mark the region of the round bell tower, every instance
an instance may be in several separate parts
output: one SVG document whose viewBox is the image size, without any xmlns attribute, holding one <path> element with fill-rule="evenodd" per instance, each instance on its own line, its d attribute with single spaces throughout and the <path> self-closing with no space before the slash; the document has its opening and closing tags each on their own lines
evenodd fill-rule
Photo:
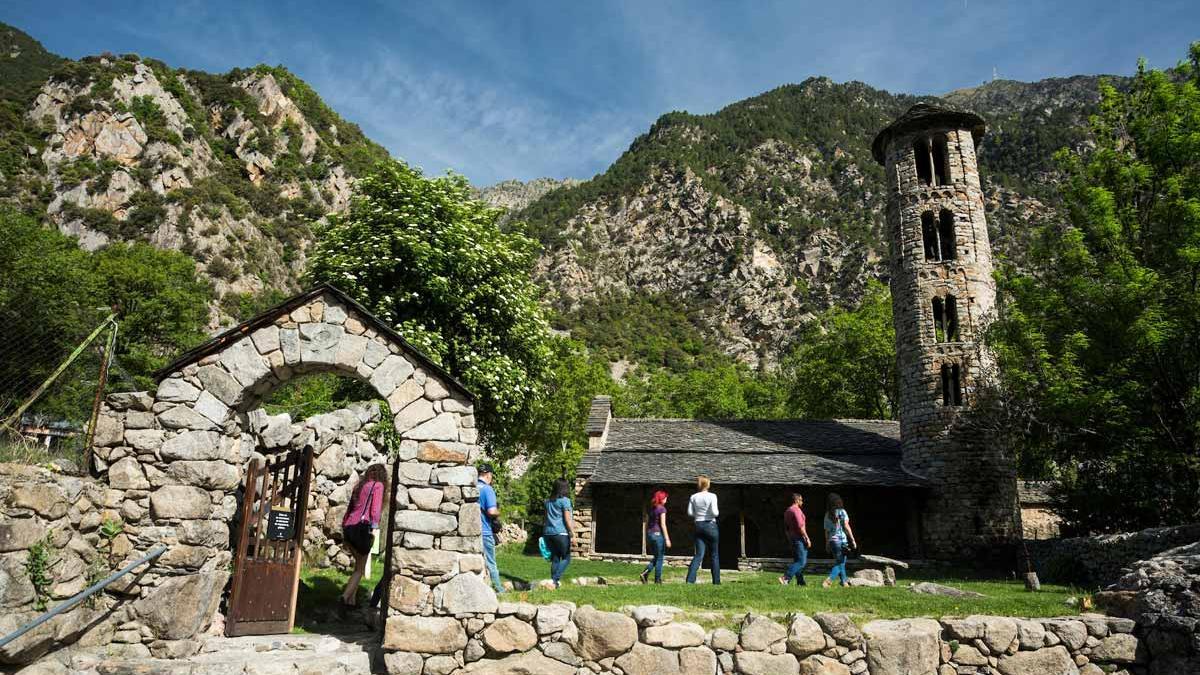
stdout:
<svg viewBox="0 0 1200 675">
<path fill-rule="evenodd" d="M 1019 531 L 1014 464 L 961 422 L 992 369 L 992 362 L 982 344 L 982 333 L 994 312 L 996 291 L 984 203 L 974 148 L 985 132 L 985 121 L 976 114 L 919 103 L 876 135 L 872 148 L 874 158 L 884 166 L 888 182 L 887 220 L 899 387 L 899 414 L 904 468 L 928 480 L 930 487 L 920 507 L 920 539 L 923 550 L 912 554 L 941 559 L 963 559 L 1016 541 Z"/>
</svg>

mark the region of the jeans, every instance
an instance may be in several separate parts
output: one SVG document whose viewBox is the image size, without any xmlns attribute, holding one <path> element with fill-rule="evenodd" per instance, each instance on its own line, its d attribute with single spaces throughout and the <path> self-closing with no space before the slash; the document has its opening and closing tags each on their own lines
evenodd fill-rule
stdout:
<svg viewBox="0 0 1200 675">
<path fill-rule="evenodd" d="M 551 580 L 557 584 L 562 577 L 570 561 L 570 538 L 568 534 L 564 534 L 545 535 L 546 544 L 551 552 L 551 557 L 550 561 L 551 569 Z"/>
<path fill-rule="evenodd" d="M 832 554 L 836 562 L 831 569 L 829 576 L 829 580 L 838 580 L 840 576 L 840 583 L 844 585 L 847 583 L 846 562 L 846 543 L 838 541 L 830 541 L 829 546 Z"/>
<path fill-rule="evenodd" d="M 719 539 L 719 531 L 716 521 L 697 521 L 695 525 L 695 552 L 689 567 L 686 583 L 695 583 L 697 575 L 707 550 L 710 556 L 712 580 L 714 584 L 720 584 Z"/>
<path fill-rule="evenodd" d="M 495 549 L 495 537 L 491 534 L 483 534 L 482 539 L 485 564 L 493 586 L 498 593 L 503 591 L 496 562 Z"/>
<path fill-rule="evenodd" d="M 802 572 L 807 563 L 808 549 L 801 538 L 791 541 L 792 546 L 793 562 L 787 569 L 784 576 L 785 580 L 790 582 L 794 577 L 799 585 L 806 585 Z"/>
<path fill-rule="evenodd" d="M 644 570 L 643 574 L 648 575 L 652 570 L 654 573 L 654 579 L 657 584 L 662 581 L 662 572 L 665 554 L 665 538 L 661 532 L 652 532 L 647 534 L 647 541 L 653 557 Z"/>
</svg>

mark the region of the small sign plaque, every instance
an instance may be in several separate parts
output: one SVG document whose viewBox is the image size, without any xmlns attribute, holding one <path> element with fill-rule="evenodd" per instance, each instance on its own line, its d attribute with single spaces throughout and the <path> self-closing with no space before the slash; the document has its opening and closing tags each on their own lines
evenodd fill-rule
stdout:
<svg viewBox="0 0 1200 675">
<path fill-rule="evenodd" d="M 294 531 L 295 515 L 293 511 L 286 509 L 277 507 L 273 507 L 269 514 L 267 532 L 268 539 L 273 540 L 287 540 L 293 537 Z"/>
</svg>

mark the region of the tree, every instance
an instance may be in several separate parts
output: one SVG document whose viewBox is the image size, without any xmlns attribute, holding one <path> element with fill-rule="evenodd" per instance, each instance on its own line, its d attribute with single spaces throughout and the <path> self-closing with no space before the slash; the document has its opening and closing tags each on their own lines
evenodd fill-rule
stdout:
<svg viewBox="0 0 1200 675">
<path fill-rule="evenodd" d="M 179 252 L 158 250 L 144 243 L 112 244 L 89 254 L 72 238 L 12 211 L 0 210 L 0 289 L 0 389 L 0 403 L 29 395 L 110 312 L 115 312 L 120 323 L 116 355 L 124 373 L 131 375 L 140 387 L 152 387 L 151 373 L 169 358 L 203 340 L 211 288 L 196 277 L 194 262 Z M 89 349 L 36 406 L 36 411 L 78 422 L 87 417 L 98 371 L 98 350 Z"/>
<path fill-rule="evenodd" d="M 351 295 L 481 396 L 477 410 L 483 439 L 495 457 L 511 453 L 523 421 L 535 410 L 550 357 L 549 328 L 538 302 L 538 290 L 530 277 L 539 247 L 511 224 L 502 232 L 496 221 L 501 212 L 473 199 L 465 178 L 451 174 L 433 179 L 399 161 L 380 164 L 374 173 L 357 182 L 350 209 L 321 229 L 310 272 L 312 278 L 332 283 Z"/>
<path fill-rule="evenodd" d="M 792 416 L 813 419 L 843 417 L 890 419 L 895 416 L 896 396 L 895 334 L 890 292 L 878 281 L 870 281 L 858 309 L 832 308 L 806 326 L 798 340 L 798 345 L 782 362 L 782 371 L 789 390 L 787 404 Z"/>
<path fill-rule="evenodd" d="M 999 317 L 987 336 L 998 362 L 1003 398 L 1022 402 L 1020 459 L 1024 469 L 1039 468 L 1058 480 L 1064 500 L 1061 511 L 1069 531 L 1116 531 L 1195 520 L 1200 514 L 1200 92 L 1200 42 L 1173 75 L 1140 67 L 1128 94 L 1102 82 L 1100 111 L 1089 122 L 1096 148 L 1083 154 L 1063 150 L 1056 156 L 1067 178 L 1063 192 L 1068 222 L 1042 229 L 1034 239 L 1026 271 L 1007 265 L 999 273 L 1001 296 Z"/>
<path fill-rule="evenodd" d="M 169 358 L 204 339 L 204 328 L 208 318 L 208 303 L 212 295 L 210 285 L 196 277 L 195 262 L 179 252 L 159 250 L 145 243 L 138 242 L 133 244 L 115 243 L 96 251 L 92 256 L 92 267 L 97 288 L 97 302 L 116 311 L 120 322 L 118 353 L 127 369 L 136 374 L 140 386 L 151 387 L 150 373 L 166 364 Z"/>
</svg>

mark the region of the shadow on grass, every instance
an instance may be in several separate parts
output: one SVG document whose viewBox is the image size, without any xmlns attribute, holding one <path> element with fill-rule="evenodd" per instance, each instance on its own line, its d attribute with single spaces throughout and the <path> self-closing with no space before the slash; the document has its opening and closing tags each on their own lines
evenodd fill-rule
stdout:
<svg viewBox="0 0 1200 675">
<path fill-rule="evenodd" d="M 376 568 L 372 578 L 362 580 L 357 593 L 359 611 L 342 607 L 340 600 L 348 575 L 332 569 L 302 571 L 298 592 L 294 632 L 320 633 L 341 635 L 369 630 L 361 608 L 365 608 L 376 585 L 380 580 L 380 569 Z"/>
</svg>

